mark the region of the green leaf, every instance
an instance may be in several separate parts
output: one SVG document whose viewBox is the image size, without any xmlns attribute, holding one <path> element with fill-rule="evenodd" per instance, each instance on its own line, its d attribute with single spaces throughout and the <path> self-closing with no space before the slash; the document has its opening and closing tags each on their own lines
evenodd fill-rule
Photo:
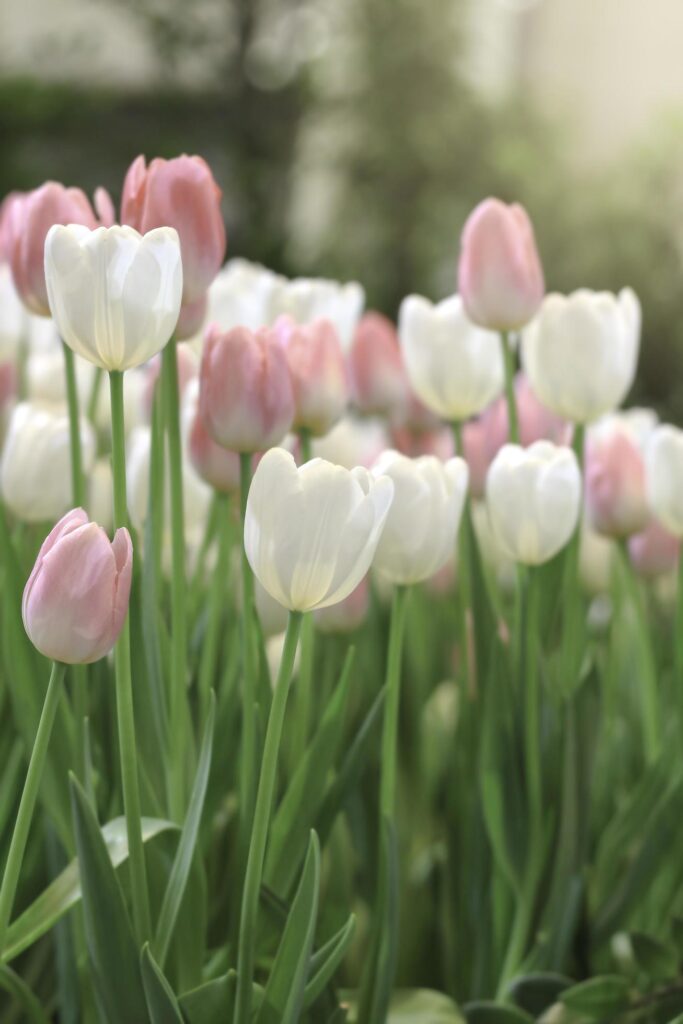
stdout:
<svg viewBox="0 0 683 1024">
<path fill-rule="evenodd" d="M 0 964 L 0 987 L 6 991 L 22 1009 L 25 1015 L 21 1018 L 28 1024 L 49 1024 L 49 1019 L 39 1001 L 24 980 L 5 964 Z"/>
<path fill-rule="evenodd" d="M 677 957 L 675 952 L 656 939 L 642 932 L 630 932 L 629 938 L 634 959 L 639 968 L 653 981 L 661 981 L 673 978 L 677 972 Z"/>
<path fill-rule="evenodd" d="M 225 974 L 202 985 L 180 996 L 179 1002 L 182 1012 L 189 1024 L 214 1024 L 218 1020 L 232 1021 L 236 984 L 236 973 L 233 969 Z"/>
<path fill-rule="evenodd" d="M 142 949 L 140 960 L 143 985 L 150 1017 L 152 1024 L 184 1024 L 182 1015 L 175 996 L 166 978 L 151 953 L 147 942 Z"/>
<path fill-rule="evenodd" d="M 355 931 L 355 916 L 352 914 L 344 926 L 319 950 L 311 957 L 310 968 L 310 979 L 306 986 L 304 996 L 304 1008 L 308 1008 L 319 996 L 323 991 L 343 959 Z"/>
<path fill-rule="evenodd" d="M 109 1024 L 130 1024 L 134 1021 L 144 1022 L 147 1017 L 146 1001 L 142 985 L 138 953 L 122 892 L 105 843 L 91 806 L 80 784 L 72 774 L 70 781 L 72 812 L 81 878 L 86 943 L 95 986 Z"/>
<path fill-rule="evenodd" d="M 160 966 L 164 966 L 189 874 L 196 845 L 204 804 L 211 765 L 215 714 L 215 696 L 212 690 L 197 770 L 187 813 L 176 854 L 169 877 L 156 929 L 154 945 Z"/>
<path fill-rule="evenodd" d="M 491 1001 L 477 1001 L 465 1005 L 463 1010 L 467 1024 L 533 1024 L 534 1018 L 524 1011 L 518 1008 Z"/>
<path fill-rule="evenodd" d="M 549 972 L 545 973 L 540 972 L 523 976 L 513 979 L 508 988 L 508 994 L 518 1007 L 535 1017 L 540 1016 L 544 1010 L 556 1002 L 562 992 L 574 985 L 574 981 L 563 975 Z"/>
<path fill-rule="evenodd" d="M 395 823 L 385 816 L 382 821 L 381 838 L 381 860 L 377 889 L 378 893 L 369 956 L 367 960 L 360 997 L 360 1018 L 373 1024 L 383 1024 L 390 1004 L 397 950 L 398 912 L 398 855 Z"/>
<path fill-rule="evenodd" d="M 74 859 L 61 873 L 12 924 L 8 930 L 5 948 L 2 955 L 5 961 L 12 960 L 40 938 L 82 898 L 81 883 L 78 860 Z M 126 823 L 124 817 L 119 817 L 102 826 L 101 833 L 112 867 L 117 868 L 128 859 Z M 163 832 L 178 828 L 175 824 L 162 820 L 142 817 L 143 842 L 147 842 Z"/>
<path fill-rule="evenodd" d="M 672 936 L 679 962 L 683 961 L 683 918 L 676 915 L 672 920 Z"/>
<path fill-rule="evenodd" d="M 590 979 L 573 986 L 562 993 L 560 997 L 560 1002 L 571 1010 L 591 1019 L 598 1019 L 616 1014 L 629 1005 L 630 999 L 630 985 L 628 980 L 619 975 L 605 975 Z"/>
<path fill-rule="evenodd" d="M 255 1024 L 297 1024 L 300 1017 L 311 956 L 317 918 L 320 868 L 320 848 L 316 833 L 311 831 L 308 850 L 299 886 L 295 895 L 274 963 L 266 987 L 263 1001 Z"/>
</svg>

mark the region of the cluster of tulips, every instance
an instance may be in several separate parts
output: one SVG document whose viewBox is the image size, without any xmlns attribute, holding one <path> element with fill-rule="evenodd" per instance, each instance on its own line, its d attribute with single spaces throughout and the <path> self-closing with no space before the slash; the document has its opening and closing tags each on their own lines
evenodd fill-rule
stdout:
<svg viewBox="0 0 683 1024">
<path fill-rule="evenodd" d="M 640 306 L 633 291 L 547 294 L 531 223 L 524 209 L 489 198 L 472 212 L 462 234 L 456 294 L 437 303 L 413 294 L 402 302 L 397 325 L 364 307 L 360 284 L 284 277 L 239 258 L 226 263 L 219 188 L 202 158 L 134 161 L 124 180 L 120 215 L 103 189 L 94 198 L 54 182 L 4 200 L 0 225 L 0 320 L 2 683 L 14 768 L 0 801 L 7 842 L 0 896 L 1 981 L 32 1021 L 48 1012 L 10 961 L 29 951 L 73 907 L 65 965 L 36 983 L 46 1007 L 75 975 L 71 1020 L 318 1024 L 459 1021 L 458 999 L 472 1022 L 533 1020 L 528 1005 L 511 1006 L 520 974 L 535 969 L 555 1020 L 592 1018 L 578 981 L 607 932 L 642 906 L 592 911 L 601 935 L 576 953 L 589 868 L 612 814 L 638 824 L 642 780 L 676 779 L 683 714 L 683 602 L 674 581 L 683 529 L 683 433 L 644 408 L 618 412 L 635 378 L 640 340 Z M 74 856 L 68 901 L 62 876 L 31 903 L 43 874 L 34 820 L 40 796 L 57 848 L 48 873 Z M 617 841 L 597 863 L 610 884 L 629 873 Z M 662 870 L 654 909 L 675 908 L 680 881 Z M 602 773 L 593 808 L 581 787 L 586 757 Z M 628 1010 L 634 991 L 613 982 L 601 994 Z M 397 979 L 425 991 L 396 995 Z M 100 815 L 123 810 L 124 817 L 100 826 Z M 52 664 L 42 699 L 43 658 Z"/>
</svg>

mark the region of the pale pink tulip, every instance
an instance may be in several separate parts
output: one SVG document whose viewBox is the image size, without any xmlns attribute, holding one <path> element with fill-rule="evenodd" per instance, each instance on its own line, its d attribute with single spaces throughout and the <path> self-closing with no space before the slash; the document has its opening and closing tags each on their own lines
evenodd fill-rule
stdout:
<svg viewBox="0 0 683 1024">
<path fill-rule="evenodd" d="M 180 341 L 192 339 L 201 331 L 206 321 L 208 304 L 208 294 L 206 293 L 195 302 L 182 304 L 175 332 L 176 340 Z"/>
<path fill-rule="evenodd" d="M 188 449 L 190 459 L 199 476 L 215 489 L 225 493 L 238 493 L 240 488 L 240 460 L 238 454 L 216 443 L 207 430 L 198 409 L 194 416 L 189 434 Z"/>
<path fill-rule="evenodd" d="M 478 325 L 498 331 L 518 330 L 530 321 L 539 307 L 545 291 L 543 272 L 537 250 L 532 224 L 525 209 L 518 204 L 508 205 L 496 199 L 489 198 L 478 205 L 468 218 L 463 230 L 458 275 L 459 291 L 469 318 Z"/>
<path fill-rule="evenodd" d="M 627 537 L 644 529 L 649 519 L 649 513 L 646 496 L 644 459 L 637 442 L 626 430 L 616 427 L 588 436 L 586 447 L 585 480 L 587 513 L 592 525 L 599 532 L 608 536 L 619 538 Z"/>
<path fill-rule="evenodd" d="M 82 508 L 68 512 L 56 525 L 43 543 L 23 594 L 22 615 L 26 632 L 37 649 L 48 658 L 68 664 L 86 664 L 99 660 L 112 649 L 123 626 L 127 612 L 131 585 L 133 550 L 130 536 L 126 528 L 119 528 L 111 543 L 102 528 L 90 520 Z"/>
<path fill-rule="evenodd" d="M 298 430 L 305 429 L 315 436 L 323 436 L 340 420 L 347 408 L 349 396 L 348 381 L 344 356 L 336 329 L 329 320 L 319 319 L 307 324 L 299 324 L 286 314 L 277 319 L 270 332 L 278 341 L 285 353 L 292 381 L 295 406 L 294 428 Z"/>
<path fill-rule="evenodd" d="M 653 578 L 675 569 L 678 562 L 680 550 L 680 540 L 672 534 L 657 520 L 653 517 L 643 531 L 630 537 L 628 543 L 629 556 L 634 567 L 639 574 L 646 578 Z"/>
<path fill-rule="evenodd" d="M 407 401 L 409 388 L 400 350 L 397 331 L 389 319 L 377 312 L 368 312 L 362 317 L 357 326 L 348 357 L 352 399 L 359 411 L 367 415 L 390 415 Z"/>
</svg>

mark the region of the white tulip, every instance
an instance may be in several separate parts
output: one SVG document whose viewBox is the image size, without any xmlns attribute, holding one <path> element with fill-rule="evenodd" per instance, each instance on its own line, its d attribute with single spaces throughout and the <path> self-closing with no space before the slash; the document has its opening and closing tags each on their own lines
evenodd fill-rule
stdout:
<svg viewBox="0 0 683 1024">
<path fill-rule="evenodd" d="M 88 491 L 88 512 L 91 520 L 99 524 L 107 532 L 113 530 L 113 477 L 110 457 L 96 459 L 87 479 Z"/>
<path fill-rule="evenodd" d="M 468 479 L 468 467 L 463 459 L 456 457 L 444 463 L 433 455 L 412 459 L 395 451 L 386 451 L 380 457 L 371 470 L 376 477 L 387 476 L 394 482 L 394 498 L 375 554 L 374 567 L 395 584 L 407 585 L 427 579 L 442 569 L 452 555 L 466 495 Z"/>
<path fill-rule="evenodd" d="M 164 348 L 176 327 L 182 296 L 182 268 L 178 235 L 174 228 L 158 228 L 143 236 L 128 226 L 91 229 L 78 225 L 54 225 L 48 233 L 45 245 L 45 274 L 50 308 L 61 337 L 77 354 L 107 371 L 122 371 L 140 365 Z"/>
<path fill-rule="evenodd" d="M 126 452 L 126 472 L 130 521 L 139 531 L 143 526 L 148 514 L 151 449 L 151 429 L 145 425 L 133 428 L 128 438 Z M 183 483 L 183 504 L 186 538 L 190 546 L 200 541 L 205 528 L 212 496 L 212 489 L 200 479 L 189 460 L 184 455 L 182 463 Z M 166 504 L 165 529 L 167 533 L 170 529 L 169 506 L 169 468 L 166 464 L 164 476 L 166 488 L 165 500 Z M 163 540 L 170 542 L 170 535 Z"/>
<path fill-rule="evenodd" d="M 286 282 L 283 287 L 279 289 L 274 297 L 274 316 L 287 314 L 300 323 L 308 323 L 321 318 L 331 321 L 337 331 L 344 353 L 349 350 L 355 329 L 364 307 L 365 297 L 363 288 L 356 281 L 343 284 L 333 280 L 321 279 L 297 278 Z"/>
<path fill-rule="evenodd" d="M 431 411 L 447 420 L 463 421 L 479 413 L 501 393 L 504 385 L 504 367 L 499 334 L 471 324 L 466 316 L 461 298 L 457 294 L 435 305 L 421 296 L 411 295 L 403 300 L 399 314 L 399 333 L 403 357 L 410 382 L 416 394 Z"/>
<path fill-rule="evenodd" d="M 525 449 L 511 443 L 502 447 L 490 467 L 486 482 L 486 502 L 493 531 L 504 553 L 517 562 L 532 565 L 542 564 L 554 556 L 569 541 L 578 523 L 581 498 L 581 473 L 573 450 L 540 440 Z"/>
<path fill-rule="evenodd" d="M 658 520 L 672 533 L 678 537 L 683 537 L 683 430 L 669 425 L 661 425 L 652 432 L 645 450 L 646 478 L 647 495 L 651 510 Z"/>
<path fill-rule="evenodd" d="M 345 415 L 324 437 L 312 439 L 313 455 L 349 469 L 360 465 L 369 467 L 383 451 L 389 447 L 389 437 L 384 421 L 378 418 L 359 419 L 351 415 Z"/>
<path fill-rule="evenodd" d="M 533 390 L 544 405 L 557 414 L 576 423 L 586 424 L 619 407 L 634 381 L 639 349 L 641 315 L 639 301 L 631 288 L 624 288 L 618 295 L 581 289 L 567 296 L 552 294 L 545 297 L 538 315 L 522 334 L 522 361 Z"/>
<path fill-rule="evenodd" d="M 217 324 L 224 332 L 240 325 L 254 330 L 270 324 L 276 314 L 278 297 L 287 280 L 262 266 L 243 259 L 230 260 L 217 276 L 209 289 L 208 322 Z"/>
<path fill-rule="evenodd" d="M 24 306 L 15 288 L 9 264 L 0 262 L 0 363 L 13 360 L 16 356 L 19 345 L 27 330 L 28 322 Z"/>
<path fill-rule="evenodd" d="M 273 448 L 265 454 L 256 469 L 248 496 L 244 536 L 245 549 L 253 572 L 270 595 L 290 610 L 307 611 L 341 602 L 358 584 L 370 567 L 393 498 L 394 484 L 386 477 L 374 477 L 362 467 L 350 471 L 316 458 L 298 468 L 292 456 L 281 448 Z"/>
<path fill-rule="evenodd" d="M 28 402 L 22 402 L 13 409 L 7 431 L 0 470 L 0 487 L 4 501 L 13 514 L 27 522 L 55 521 L 73 505 L 72 495 L 69 418 L 67 413 Z M 80 425 L 83 470 L 86 475 L 90 472 L 95 456 L 95 437 L 92 429 L 86 420 L 81 418 Z"/>
<path fill-rule="evenodd" d="M 31 352 L 26 361 L 26 390 L 28 399 L 41 403 L 65 404 L 67 400 L 65 371 L 64 364 L 65 358 L 61 343 L 48 349 Z M 90 395 L 95 370 L 91 364 L 77 356 L 73 359 L 78 397 L 82 411 L 86 406 Z"/>
</svg>

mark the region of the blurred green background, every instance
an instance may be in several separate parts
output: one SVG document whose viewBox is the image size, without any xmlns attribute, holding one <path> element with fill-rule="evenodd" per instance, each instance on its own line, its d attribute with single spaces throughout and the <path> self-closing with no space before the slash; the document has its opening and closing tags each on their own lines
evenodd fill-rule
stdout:
<svg viewBox="0 0 683 1024">
<path fill-rule="evenodd" d="M 454 290 L 459 233 L 470 207 L 488 194 L 523 202 L 532 214 L 550 289 L 634 287 L 644 306 L 644 328 L 640 375 L 632 400 L 654 404 L 662 415 L 683 422 L 683 266 L 680 223 L 683 200 L 683 65 L 677 43 L 683 38 L 683 5 L 677 0 L 518 0 L 178 0 L 24 0 L 6 5 L 0 46 L 0 131 L 3 140 L 0 191 L 31 188 L 50 177 L 91 190 L 103 183 L 118 202 L 124 173 L 133 157 L 195 152 L 207 157 L 221 186 L 231 255 L 252 258 L 288 274 L 322 275 L 363 281 L 370 305 L 395 316 L 401 297 L 412 290 L 439 298 Z"/>
</svg>

